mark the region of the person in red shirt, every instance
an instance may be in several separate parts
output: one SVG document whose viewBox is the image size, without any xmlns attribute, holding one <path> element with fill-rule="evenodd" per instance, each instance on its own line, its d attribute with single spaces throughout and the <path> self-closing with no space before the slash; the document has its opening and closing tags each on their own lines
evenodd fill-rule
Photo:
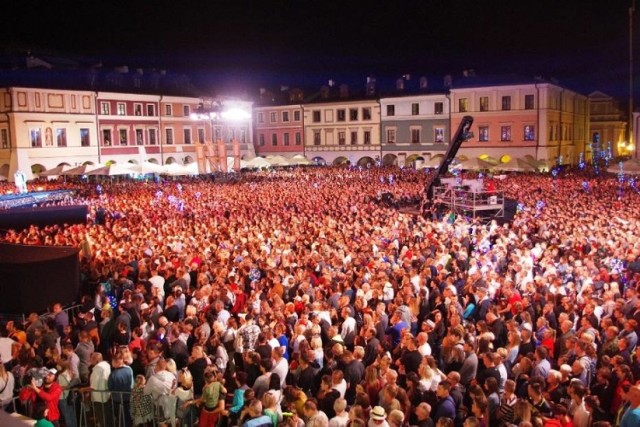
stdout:
<svg viewBox="0 0 640 427">
<path fill-rule="evenodd" d="M 60 418 L 60 413 L 58 407 L 59 400 L 62 393 L 62 388 L 56 380 L 57 369 L 48 369 L 45 377 L 44 375 L 42 386 L 38 387 L 36 378 L 32 378 L 31 383 L 20 391 L 20 400 L 25 401 L 29 401 L 34 405 L 39 401 L 44 403 L 48 411 L 46 415 L 46 419 L 56 425 L 58 425 Z"/>
</svg>

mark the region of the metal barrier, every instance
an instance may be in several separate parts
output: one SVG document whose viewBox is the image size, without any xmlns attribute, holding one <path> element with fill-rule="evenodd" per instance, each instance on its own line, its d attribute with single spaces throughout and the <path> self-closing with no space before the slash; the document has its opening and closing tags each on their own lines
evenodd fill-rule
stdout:
<svg viewBox="0 0 640 427">
<path fill-rule="evenodd" d="M 184 408 L 175 395 L 163 395 L 155 399 L 150 395 L 133 392 L 89 391 L 81 388 L 68 390 L 73 396 L 69 398 L 60 398 L 59 403 L 61 426 L 72 427 L 132 427 L 140 424 L 156 426 L 191 427 L 198 424 L 199 410 L 195 406 Z M 12 411 L 26 417 L 33 418 L 33 406 L 14 398 Z"/>
<path fill-rule="evenodd" d="M 80 308 L 84 306 L 80 304 L 76 304 L 65 308 L 64 307 L 62 311 L 66 312 L 69 318 L 69 320 L 71 323 L 73 319 L 77 314 L 80 310 Z M 53 312 L 47 312 L 39 316 L 41 320 L 55 316 Z"/>
</svg>

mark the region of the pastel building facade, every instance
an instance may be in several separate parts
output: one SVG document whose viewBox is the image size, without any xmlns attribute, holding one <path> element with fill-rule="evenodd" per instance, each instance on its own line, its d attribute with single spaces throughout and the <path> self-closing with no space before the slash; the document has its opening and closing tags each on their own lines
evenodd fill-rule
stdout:
<svg viewBox="0 0 640 427">
<path fill-rule="evenodd" d="M 259 106 L 255 107 L 253 113 L 255 124 L 255 145 L 256 155 L 265 156 L 280 155 L 289 158 L 295 155 L 303 154 L 304 150 L 304 143 L 303 145 L 304 134 L 303 109 L 301 104 L 291 104 L 289 105 L 265 106 Z"/>
<path fill-rule="evenodd" d="M 444 94 L 428 94 L 380 98 L 381 124 L 381 147 L 382 163 L 386 165 L 394 164 L 408 166 L 416 166 L 422 161 L 430 159 L 434 156 L 445 152 L 451 137 L 449 106 L 449 98 Z"/>
<path fill-rule="evenodd" d="M 530 156 L 549 166 L 560 163 L 565 164 L 576 164 L 580 154 L 585 152 L 589 131 L 589 107 L 587 97 L 552 83 L 542 82 L 474 87 L 452 87 L 450 91 L 451 109 L 451 129 L 456 130 L 465 114 L 475 117 L 472 129 L 474 137 L 463 144 L 458 154 L 467 158 L 480 157 L 489 157 L 499 159 L 506 155 L 521 158 Z"/>
<path fill-rule="evenodd" d="M 304 152 L 306 158 L 313 161 L 317 164 L 343 164 L 347 162 L 363 165 L 380 161 L 381 148 L 380 127 L 380 105 L 377 99 L 347 100 L 349 99 L 329 100 L 321 100 L 317 102 L 303 104 L 304 130 Z"/>
</svg>

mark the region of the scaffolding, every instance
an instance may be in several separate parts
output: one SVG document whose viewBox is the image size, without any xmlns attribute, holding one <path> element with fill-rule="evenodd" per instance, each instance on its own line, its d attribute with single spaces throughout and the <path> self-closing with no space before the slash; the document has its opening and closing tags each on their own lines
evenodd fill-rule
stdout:
<svg viewBox="0 0 640 427">
<path fill-rule="evenodd" d="M 500 191 L 471 191 L 465 188 L 461 188 L 442 186 L 434 187 L 434 201 L 448 207 L 457 215 L 462 215 L 477 218 L 487 219 L 500 218 L 504 217 L 504 210 L 505 204 L 504 193 Z"/>
</svg>

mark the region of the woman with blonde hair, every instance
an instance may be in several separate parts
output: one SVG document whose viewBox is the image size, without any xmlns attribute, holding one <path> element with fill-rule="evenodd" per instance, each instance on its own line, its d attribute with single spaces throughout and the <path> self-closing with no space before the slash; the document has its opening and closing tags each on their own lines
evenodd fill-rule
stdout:
<svg viewBox="0 0 640 427">
<path fill-rule="evenodd" d="M 365 391 L 369 398 L 372 405 L 376 403 L 378 399 L 379 393 L 382 387 L 382 382 L 379 375 L 379 372 L 376 366 L 372 364 L 365 368 L 365 373 L 363 383 Z"/>
</svg>

